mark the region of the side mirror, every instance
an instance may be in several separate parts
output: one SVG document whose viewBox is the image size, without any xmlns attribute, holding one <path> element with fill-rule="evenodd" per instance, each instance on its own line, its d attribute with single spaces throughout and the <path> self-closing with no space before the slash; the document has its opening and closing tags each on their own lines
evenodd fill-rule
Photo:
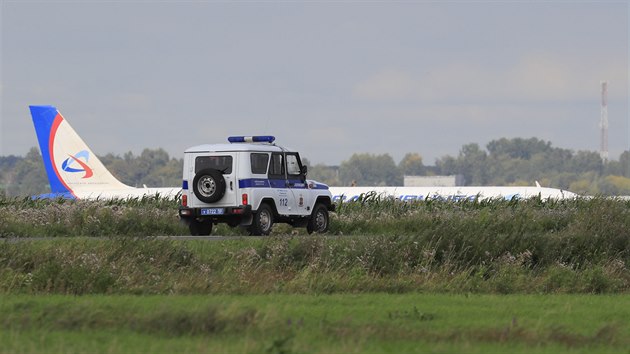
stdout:
<svg viewBox="0 0 630 354">
<path fill-rule="evenodd" d="M 302 166 L 302 168 L 301 173 L 306 176 L 307 175 L 307 171 L 308 169 L 306 165 Z"/>
</svg>

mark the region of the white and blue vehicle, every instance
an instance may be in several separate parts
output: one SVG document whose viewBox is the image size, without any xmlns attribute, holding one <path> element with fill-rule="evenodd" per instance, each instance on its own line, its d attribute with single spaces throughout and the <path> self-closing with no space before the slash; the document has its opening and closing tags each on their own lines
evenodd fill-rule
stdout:
<svg viewBox="0 0 630 354">
<path fill-rule="evenodd" d="M 276 145 L 274 136 L 236 136 L 228 138 L 229 143 L 200 145 L 187 149 L 184 154 L 182 196 L 182 204 L 179 210 L 179 217 L 188 225 L 192 235 L 209 235 L 214 224 L 225 223 L 233 227 L 240 226 L 245 228 L 253 235 L 268 235 L 271 231 L 274 223 L 287 223 L 296 227 L 306 227 L 308 232 L 325 233 L 329 225 L 329 212 L 335 209 L 328 186 L 306 178 L 308 168 L 303 165 L 298 152 Z"/>
</svg>

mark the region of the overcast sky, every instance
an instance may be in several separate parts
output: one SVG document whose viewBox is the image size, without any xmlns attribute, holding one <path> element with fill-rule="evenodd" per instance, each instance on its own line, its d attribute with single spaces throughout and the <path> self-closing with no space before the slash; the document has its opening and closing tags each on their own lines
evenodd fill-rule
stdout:
<svg viewBox="0 0 630 354">
<path fill-rule="evenodd" d="M 628 146 L 630 133 L 628 126 L 629 7 L 627 2 L 397 2 L 270 2 L 150 1 L 126 3 L 107 1 L 24 2 L 0 0 L 1 62 L 0 155 L 23 155 L 37 143 L 28 108 L 29 104 L 54 104 L 96 154 L 135 152 L 160 147 L 178 159 L 187 147 L 204 143 L 224 142 L 229 134 L 273 134 L 278 144 L 296 148 L 313 163 L 338 164 L 356 152 L 389 153 L 398 162 L 408 151 L 422 154 L 426 165 L 447 154 L 455 156 L 465 143 L 484 144 L 500 137 L 538 137 L 564 149 L 599 150 L 600 80 L 609 80 L 610 157 L 616 159 Z"/>
</svg>

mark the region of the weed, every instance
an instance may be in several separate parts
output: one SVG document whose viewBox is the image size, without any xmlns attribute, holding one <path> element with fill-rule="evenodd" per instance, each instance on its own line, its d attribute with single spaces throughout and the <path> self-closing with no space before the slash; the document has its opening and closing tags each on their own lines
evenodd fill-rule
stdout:
<svg viewBox="0 0 630 354">
<path fill-rule="evenodd" d="M 446 202 L 442 201 L 404 202 L 365 194 L 358 202 L 341 204 L 332 221 L 334 236 L 279 235 L 256 239 L 238 239 L 209 244 L 197 251 L 193 243 L 182 244 L 138 235 L 181 234 L 186 232 L 176 218 L 177 201 L 160 198 L 95 201 L 36 200 L 0 197 L 0 236 L 48 235 L 53 236 L 107 236 L 88 241 L 79 237 L 64 242 L 0 243 L 0 291 L 17 292 L 83 294 L 98 293 L 204 293 L 335 292 L 376 291 L 403 292 L 425 290 L 508 293 L 521 292 L 546 292 L 613 293 L 630 291 L 630 203 L 602 198 L 567 201 L 506 201 L 502 200 Z"/>
</svg>

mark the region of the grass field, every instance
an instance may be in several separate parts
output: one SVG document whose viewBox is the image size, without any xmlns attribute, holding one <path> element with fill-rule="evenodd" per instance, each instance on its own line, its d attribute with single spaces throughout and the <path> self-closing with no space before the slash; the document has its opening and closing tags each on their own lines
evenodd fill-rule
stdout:
<svg viewBox="0 0 630 354">
<path fill-rule="evenodd" d="M 417 292 L 523 294 L 552 293 L 584 293 L 621 294 L 630 291 L 630 272 L 623 254 L 611 253 L 605 243 L 590 246 L 599 252 L 592 255 L 593 262 L 575 262 L 584 258 L 574 256 L 566 249 L 550 242 L 539 249 L 520 249 L 513 244 L 514 254 L 487 239 L 483 242 L 447 237 L 426 240 L 421 237 L 403 236 L 337 237 L 305 236 L 277 236 L 261 238 L 237 238 L 219 242 L 165 240 L 133 237 L 53 239 L 42 241 L 0 242 L 0 292 L 23 294 L 259 294 L 279 293 L 310 294 L 390 292 L 394 293 Z M 589 250 L 584 247 L 573 251 L 582 252 Z"/>
<path fill-rule="evenodd" d="M 13 295 L 5 297 L 0 307 L 2 352 L 148 352 L 244 352 L 248 353 L 405 352 L 453 352 L 484 353 L 493 352 L 588 353 L 597 352 L 626 353 L 630 344 L 630 298 L 625 296 L 565 295 L 488 295 L 382 294 L 372 294 L 208 296 L 49 296 Z"/>
<path fill-rule="evenodd" d="M 374 198 L 340 206 L 332 217 L 329 235 L 311 235 L 279 224 L 272 237 L 238 238 L 241 230 L 219 226 L 215 232 L 235 236 L 220 242 L 161 240 L 150 235 L 175 235 L 187 233 L 176 217 L 177 202 L 155 198 L 125 201 L 33 201 L 0 197 L 0 238 L 51 236 L 45 241 L 0 242 L 0 352 L 21 353 L 44 352 L 229 352 L 272 353 L 381 352 L 517 352 L 628 353 L 630 338 L 630 202 L 600 198 L 570 201 L 515 201 L 402 203 Z"/>
</svg>

